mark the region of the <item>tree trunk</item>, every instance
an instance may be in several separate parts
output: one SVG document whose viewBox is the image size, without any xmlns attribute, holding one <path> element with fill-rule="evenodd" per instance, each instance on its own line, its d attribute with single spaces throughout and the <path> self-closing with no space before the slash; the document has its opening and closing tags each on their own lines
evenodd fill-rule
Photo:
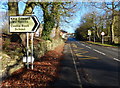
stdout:
<svg viewBox="0 0 120 88">
<path fill-rule="evenodd" d="M 14 16 L 19 15 L 18 12 L 19 12 L 18 9 L 18 2 L 15 0 L 12 1 L 14 2 L 10 2 L 10 0 L 9 0 L 8 5 L 8 15 L 10 16 Z"/>
<path fill-rule="evenodd" d="M 26 4 L 26 5 L 23 15 L 26 16 L 31 16 L 33 12 L 33 8 L 34 10 L 35 4 L 33 2 L 29 2 L 29 0 Z M 22 33 L 20 36 L 22 40 L 22 43 L 25 47 L 26 45 L 26 33 Z"/>
<path fill-rule="evenodd" d="M 115 37 L 114 28 L 115 22 L 115 18 L 113 16 L 112 27 L 111 29 L 112 33 L 111 31 L 112 35 L 112 43 L 116 42 L 115 41 Z"/>
<path fill-rule="evenodd" d="M 98 26 L 95 26 L 97 38 L 100 39 L 99 30 L 97 27 Z"/>
<path fill-rule="evenodd" d="M 54 17 L 56 25 L 56 30 L 55 34 L 56 36 L 54 37 L 59 38 L 60 36 L 60 26 L 59 28 L 60 24 L 59 26 L 60 18 L 60 16 L 59 11 L 58 11 L 60 7 L 58 7 L 60 6 L 55 4 L 53 8 L 53 13 L 56 13 Z"/>
<path fill-rule="evenodd" d="M 42 38 L 45 40 L 51 40 L 50 35 L 52 30 L 55 25 L 55 23 L 54 16 L 52 12 L 50 14 L 49 12 L 48 5 L 50 4 L 46 3 L 42 5 L 41 6 L 43 10 L 43 14 L 44 20 L 43 18 L 44 23 L 43 27 Z"/>
<path fill-rule="evenodd" d="M 112 22 L 110 25 L 110 44 L 112 44 L 112 29 L 111 31 L 112 27 Z"/>
<path fill-rule="evenodd" d="M 114 8 L 115 10 L 114 6 L 114 2 L 112 2 L 112 20 L 110 30 L 111 35 L 110 33 L 111 37 L 111 44 L 115 43 L 114 42 L 114 36 L 115 38 L 114 31 L 114 21 L 115 23 L 114 18 L 114 13 L 115 15 Z"/>
<path fill-rule="evenodd" d="M 25 8 L 23 15 L 27 15 L 26 16 L 30 15 L 30 17 L 33 13 L 33 10 L 35 6 L 35 3 L 34 2 L 30 2 L 28 1 Z"/>
<path fill-rule="evenodd" d="M 43 18 L 44 16 L 43 21 L 44 21 L 43 28 L 42 37 L 45 36 L 46 36 L 45 33 L 47 31 L 46 26 L 47 20 L 48 22 L 47 17 L 48 17 L 47 8 L 46 7 L 42 7 L 43 9 Z"/>
</svg>

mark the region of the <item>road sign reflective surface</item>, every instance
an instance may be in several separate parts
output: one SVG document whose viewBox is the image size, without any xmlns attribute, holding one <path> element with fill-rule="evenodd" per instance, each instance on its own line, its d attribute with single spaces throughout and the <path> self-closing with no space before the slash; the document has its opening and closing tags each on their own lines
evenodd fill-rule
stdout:
<svg viewBox="0 0 120 88">
<path fill-rule="evenodd" d="M 10 32 L 35 32 L 38 28 L 40 24 L 36 16 L 10 16 L 10 20 L 9 18 L 10 22 L 9 20 L 10 26 Z"/>
</svg>

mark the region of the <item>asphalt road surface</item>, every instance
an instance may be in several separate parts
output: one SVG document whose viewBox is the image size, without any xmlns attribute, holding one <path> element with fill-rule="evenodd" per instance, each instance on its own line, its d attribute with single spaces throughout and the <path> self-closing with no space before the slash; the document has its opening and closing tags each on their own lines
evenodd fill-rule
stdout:
<svg viewBox="0 0 120 88">
<path fill-rule="evenodd" d="M 64 51 L 64 60 L 61 61 L 61 65 L 59 75 L 59 79 L 57 79 L 53 85 L 56 88 L 76 88 L 74 87 L 81 88 L 120 88 L 120 65 L 119 54 L 120 50 L 118 48 L 114 48 L 101 46 L 90 44 L 89 44 L 85 42 L 79 41 L 74 40 L 76 39 L 70 38 L 69 38 L 65 46 Z"/>
</svg>

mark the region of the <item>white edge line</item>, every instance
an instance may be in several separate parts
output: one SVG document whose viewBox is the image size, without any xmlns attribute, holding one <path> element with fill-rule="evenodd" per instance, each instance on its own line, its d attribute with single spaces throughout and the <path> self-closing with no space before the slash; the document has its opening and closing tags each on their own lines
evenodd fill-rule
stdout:
<svg viewBox="0 0 120 88">
<path fill-rule="evenodd" d="M 69 45 L 72 56 L 75 69 L 78 80 L 80 88 L 82 88 L 81 80 L 79 74 L 79 72 L 78 72 L 75 60 L 73 56 L 72 50 L 70 45 Z"/>
</svg>

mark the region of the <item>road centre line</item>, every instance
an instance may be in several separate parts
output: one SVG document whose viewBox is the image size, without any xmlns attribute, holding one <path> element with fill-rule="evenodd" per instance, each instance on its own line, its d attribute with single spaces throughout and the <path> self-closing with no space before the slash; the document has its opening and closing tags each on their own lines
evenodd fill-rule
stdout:
<svg viewBox="0 0 120 88">
<path fill-rule="evenodd" d="M 92 49 L 95 51 L 103 55 L 107 55 L 106 54 L 95 49 Z M 115 60 L 120 62 L 120 60 L 116 58 L 112 58 Z M 91 49 L 91 47 L 87 46 L 86 47 Z M 82 44 L 80 44 L 84 46 L 86 45 Z"/>
<path fill-rule="evenodd" d="M 92 48 L 88 46 L 87 46 L 86 47 L 90 49 Z"/>
<path fill-rule="evenodd" d="M 90 49 L 91 49 L 91 47 L 84 45 L 86 44 L 80 44 L 82 45 Z"/>
<path fill-rule="evenodd" d="M 76 73 L 79 84 L 79 87 L 82 88 L 81 80 L 79 74 L 76 64 L 74 56 L 71 48 L 70 43 L 69 45 L 70 50 L 72 57 L 74 66 Z"/>
<path fill-rule="evenodd" d="M 115 60 L 120 62 L 120 60 L 116 58 L 112 58 Z"/>
<path fill-rule="evenodd" d="M 106 54 L 95 49 L 92 49 L 95 51 L 103 55 L 107 55 Z M 88 46 L 85 46 L 85 44 L 80 44 L 82 45 L 90 49 L 92 48 Z"/>
<path fill-rule="evenodd" d="M 84 46 L 86 45 L 82 44 L 80 44 Z"/>
<path fill-rule="evenodd" d="M 101 54 L 106 55 L 106 54 L 99 51 L 95 49 L 92 49 L 95 51 Z M 120 60 L 116 58 L 112 58 L 115 60 L 120 62 Z"/>
<path fill-rule="evenodd" d="M 95 51 L 103 55 L 107 55 L 106 54 L 95 49 L 92 49 Z"/>
</svg>

